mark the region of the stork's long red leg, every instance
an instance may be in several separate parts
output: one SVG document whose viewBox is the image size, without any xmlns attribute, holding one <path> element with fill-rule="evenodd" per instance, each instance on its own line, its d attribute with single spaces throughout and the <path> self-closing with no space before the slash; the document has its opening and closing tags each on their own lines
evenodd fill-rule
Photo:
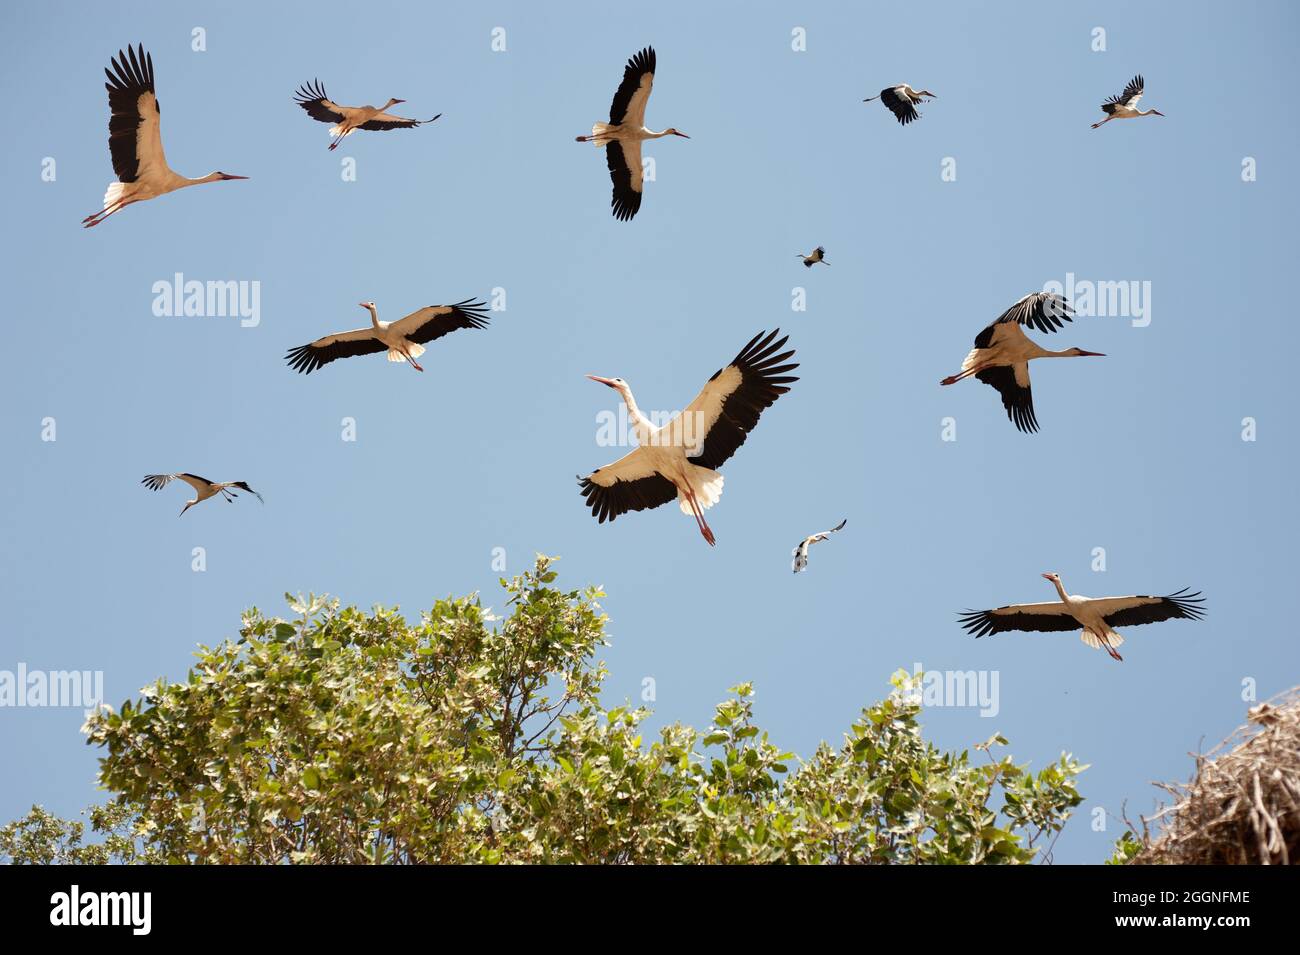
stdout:
<svg viewBox="0 0 1300 955">
<path fill-rule="evenodd" d="M 1098 638 L 1101 645 L 1112 658 L 1122 662 L 1123 658 L 1111 645 L 1108 639 L 1105 635 L 1098 635 Z"/>
<path fill-rule="evenodd" d="M 97 225 L 116 212 L 121 210 L 128 203 L 118 202 L 100 211 L 83 219 L 83 227 L 88 228 Z"/>
<path fill-rule="evenodd" d="M 691 491 L 689 485 L 685 485 L 683 493 L 685 494 L 687 501 L 691 508 L 692 516 L 697 520 L 697 527 L 703 535 L 704 529 L 700 513 L 697 507 Z"/>
<path fill-rule="evenodd" d="M 940 384 L 945 386 L 953 384 L 971 375 L 983 370 L 984 365 L 977 365 L 956 375 L 949 376 L 941 380 Z"/>
<path fill-rule="evenodd" d="M 703 514 L 703 512 L 693 491 L 688 484 L 687 487 L 687 495 L 702 535 L 711 546 L 716 546 L 716 540 Z"/>
</svg>

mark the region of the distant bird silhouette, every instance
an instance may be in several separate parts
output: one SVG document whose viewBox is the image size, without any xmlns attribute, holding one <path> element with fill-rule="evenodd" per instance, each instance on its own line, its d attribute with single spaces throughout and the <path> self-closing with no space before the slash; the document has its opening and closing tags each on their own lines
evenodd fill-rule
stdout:
<svg viewBox="0 0 1300 955">
<path fill-rule="evenodd" d="M 934 94 L 927 90 L 915 91 L 906 83 L 883 90 L 875 96 L 864 99 L 863 102 L 868 102 L 878 99 L 894 114 L 900 124 L 906 125 L 922 117 L 914 107 L 923 102 L 925 97 L 936 98 Z"/>
<path fill-rule="evenodd" d="M 828 540 L 830 534 L 840 530 L 846 525 L 848 519 L 844 519 L 837 525 L 829 530 L 820 532 L 809 536 L 802 541 L 792 551 L 793 560 L 792 569 L 794 573 L 801 573 L 808 565 L 808 550 L 812 544 Z"/>
<path fill-rule="evenodd" d="M 305 84 L 296 91 L 295 101 L 315 120 L 334 124 L 328 133 L 335 138 L 327 148 L 332 151 L 348 136 L 357 130 L 378 131 L 412 128 L 431 123 L 440 118 L 441 113 L 428 120 L 416 120 L 393 115 L 386 112 L 389 107 L 403 103 L 402 99 L 390 98 L 383 107 L 366 106 L 358 107 L 342 106 L 331 101 L 319 80 L 315 80 L 313 84 Z"/>
<path fill-rule="evenodd" d="M 805 267 L 811 268 L 814 264 L 821 263 L 829 265 L 824 258 L 825 249 L 821 246 L 819 246 L 810 253 L 806 255 L 802 253 L 796 253 L 797 256 L 801 258 Z"/>
<path fill-rule="evenodd" d="M 190 473 L 158 474 L 146 475 L 141 483 L 151 490 L 160 490 L 173 480 L 179 479 L 196 489 L 196 498 L 187 502 L 178 516 L 182 515 L 191 507 L 210 498 L 220 495 L 228 502 L 232 502 L 237 495 L 233 489 L 238 489 L 252 494 L 262 501 L 262 496 L 243 481 L 216 483 Z"/>
</svg>

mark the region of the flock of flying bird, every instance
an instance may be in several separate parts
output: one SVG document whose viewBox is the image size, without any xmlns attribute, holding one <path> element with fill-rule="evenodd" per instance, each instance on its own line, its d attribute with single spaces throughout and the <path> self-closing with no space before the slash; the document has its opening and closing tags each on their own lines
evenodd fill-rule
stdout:
<svg viewBox="0 0 1300 955">
<path fill-rule="evenodd" d="M 587 377 L 616 391 L 625 405 L 638 445 L 623 457 L 578 479 L 582 497 L 599 523 L 676 500 L 683 513 L 691 515 L 709 546 L 717 542 L 703 512 L 720 500 L 724 476 L 717 471 L 743 444 L 765 410 L 790 389 L 794 353 L 778 330 L 756 334 L 726 366 L 716 371 L 684 411 L 659 427 L 641 412 L 626 380 L 592 375 Z M 127 206 L 194 185 L 247 178 L 218 171 L 193 180 L 168 168 L 163 151 L 152 57 L 141 47 L 120 52 L 106 71 L 110 112 L 109 145 L 116 180 L 107 187 L 103 209 L 83 219 L 84 227 L 94 227 Z M 1057 574 L 1047 573 L 1060 601 L 1008 606 L 962 615 L 961 625 L 977 637 L 1005 631 L 1080 631 L 1084 643 L 1121 659 L 1115 648 L 1124 640 L 1115 628 L 1178 618 L 1200 619 L 1204 599 L 1185 590 L 1165 597 L 1134 596 L 1093 599 L 1066 593 Z M 1049 334 L 1073 319 L 1070 305 L 1059 295 L 1043 292 L 1026 294 L 980 333 L 957 373 L 941 380 L 946 386 L 972 375 L 998 391 L 1011 422 L 1022 432 L 1038 431 L 1027 364 L 1037 358 L 1098 356 L 1081 348 L 1047 351 L 1024 335 L 1025 326 Z M 338 359 L 380 353 L 419 372 L 425 345 L 454 331 L 487 327 L 486 303 L 467 299 L 450 305 L 427 305 L 392 323 L 379 320 L 375 302 L 359 303 L 369 314 L 370 326 L 325 336 L 286 353 L 288 366 L 306 375 Z M 672 127 L 653 132 L 643 124 L 656 69 L 655 51 L 648 46 L 630 58 L 611 104 L 608 122 L 598 122 L 576 140 L 604 148 L 612 185 L 611 210 L 616 220 L 629 221 L 640 211 L 644 179 L 641 145 L 645 140 L 687 135 Z M 391 97 L 383 106 L 344 107 L 330 100 L 318 79 L 297 89 L 294 101 L 314 120 L 331 124 L 329 151 L 355 132 L 414 128 L 436 121 L 409 119 L 386 112 L 405 101 Z M 155 491 L 178 479 L 197 492 L 180 513 L 214 496 L 232 502 L 240 491 L 262 497 L 244 481 L 216 483 L 189 473 L 147 475 L 141 483 Z M 904 127 L 921 118 L 915 107 L 936 95 L 901 83 L 863 101 L 880 100 Z M 1112 120 L 1164 114 L 1136 108 L 1145 86 L 1140 75 L 1100 107 L 1107 115 L 1094 128 Z M 835 528 L 805 537 L 792 551 L 795 574 L 808 567 L 808 549 L 846 526 L 844 519 Z M 806 267 L 827 263 L 823 246 L 797 255 Z"/>
</svg>

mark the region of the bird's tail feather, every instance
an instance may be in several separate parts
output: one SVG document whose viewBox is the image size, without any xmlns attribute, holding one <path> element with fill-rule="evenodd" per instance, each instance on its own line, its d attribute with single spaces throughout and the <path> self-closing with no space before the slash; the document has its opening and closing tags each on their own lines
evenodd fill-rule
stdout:
<svg viewBox="0 0 1300 955">
<path fill-rule="evenodd" d="M 1094 649 L 1102 649 L 1102 644 L 1098 637 L 1088 630 L 1085 630 L 1080 633 L 1080 639 L 1088 646 Z M 1112 648 L 1117 647 L 1123 644 L 1124 640 L 1123 636 L 1112 630 L 1107 635 L 1107 640 Z"/>
<path fill-rule="evenodd" d="M 411 358 L 418 358 L 424 354 L 426 350 L 423 346 L 417 343 L 408 343 L 408 350 Z M 405 355 L 400 351 L 396 349 L 390 349 L 387 354 L 387 360 L 391 362 L 403 362 L 407 360 Z"/>
<path fill-rule="evenodd" d="M 688 474 L 692 486 L 695 491 L 697 501 L 702 509 L 708 509 L 720 500 L 723 488 L 724 476 L 713 470 L 697 466 L 691 465 Z M 692 514 L 691 504 L 684 495 L 679 492 L 678 499 L 680 508 L 684 514 Z"/>
<path fill-rule="evenodd" d="M 104 197 L 104 208 L 107 209 L 120 200 L 125 190 L 125 184 L 119 181 L 116 181 L 109 184 Z"/>
</svg>

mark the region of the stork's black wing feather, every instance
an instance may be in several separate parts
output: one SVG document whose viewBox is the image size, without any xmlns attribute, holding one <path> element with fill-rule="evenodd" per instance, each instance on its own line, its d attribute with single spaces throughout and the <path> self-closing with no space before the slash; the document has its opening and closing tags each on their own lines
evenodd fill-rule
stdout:
<svg viewBox="0 0 1300 955">
<path fill-rule="evenodd" d="M 312 343 L 291 349 L 285 356 L 288 364 L 298 372 L 308 374 L 328 363 L 343 358 L 377 353 L 387 351 L 388 347 L 376 338 L 336 341 L 323 345 Z"/>
<path fill-rule="evenodd" d="M 1081 629 L 1081 625 L 1069 614 L 1008 613 L 1004 614 L 991 610 L 984 611 L 967 611 L 959 615 L 959 620 L 962 627 L 977 638 L 987 635 L 1011 631 L 1063 632 Z"/>
<path fill-rule="evenodd" d="M 1108 113 L 1112 113 L 1114 109 L 1106 109 L 1117 105 L 1126 105 L 1133 97 L 1142 95 L 1144 91 L 1144 78 L 1139 74 L 1129 81 L 1122 93 L 1108 98 L 1101 107 Z"/>
<path fill-rule="evenodd" d="M 620 221 L 628 221 L 636 215 L 642 203 L 642 184 L 633 173 L 626 160 L 622 142 L 612 141 L 606 147 L 606 157 L 612 183 L 611 207 L 613 216 Z M 640 149 L 639 143 L 628 143 L 628 148 Z"/>
<path fill-rule="evenodd" d="M 1028 433 L 1037 432 L 1039 428 L 1033 406 L 1031 389 L 1029 385 L 1021 386 L 1016 380 L 1015 369 L 1011 366 L 995 366 L 976 373 L 974 377 L 998 390 L 1009 418 L 1020 431 Z"/>
<path fill-rule="evenodd" d="M 451 312 L 436 316 L 407 336 L 410 341 L 423 344 L 437 339 L 457 330 L 473 328 L 480 329 L 487 327 L 489 323 L 487 303 L 468 299 L 454 304 Z"/>
<path fill-rule="evenodd" d="M 609 124 L 620 125 L 624 121 L 631 99 L 640 86 L 644 73 L 654 74 L 656 66 L 656 57 L 654 49 L 648 46 L 630 58 L 626 66 L 623 78 L 611 102 Z"/>
<path fill-rule="evenodd" d="M 619 480 L 608 486 L 602 486 L 592 481 L 590 477 L 578 479 L 582 495 L 599 523 L 614 519 L 625 512 L 654 508 L 677 498 L 677 487 L 670 481 L 657 473 L 647 477 L 630 480 Z"/>
<path fill-rule="evenodd" d="M 896 117 L 901 125 L 905 125 L 921 117 L 910 98 L 900 93 L 893 87 L 882 90 L 879 95 L 882 102 Z"/>
<path fill-rule="evenodd" d="M 716 419 L 706 428 L 700 454 L 688 460 L 704 468 L 716 469 L 729 459 L 744 442 L 748 433 L 755 427 L 762 412 L 789 390 L 789 385 L 799 378 L 784 374 L 798 367 L 798 363 L 784 363 L 795 354 L 793 349 L 781 352 L 789 336 L 775 340 L 781 330 L 777 329 L 769 333 L 760 332 L 748 343 L 727 367 L 739 371 L 740 380 L 730 392 L 721 395 L 721 409 Z M 726 368 L 717 371 L 688 411 L 696 409 L 708 414 L 708 409 L 696 404 L 710 397 L 710 388 Z"/>
<path fill-rule="evenodd" d="M 1201 619 L 1204 612 L 1204 599 L 1199 592 L 1188 594 L 1188 589 L 1184 588 L 1176 593 L 1155 599 L 1159 602 L 1119 610 L 1105 617 L 1107 624 L 1114 628 L 1118 628 L 1158 622 L 1169 619 Z"/>
<path fill-rule="evenodd" d="M 429 120 L 400 119 L 390 120 L 373 119 L 362 124 L 358 128 L 363 130 L 374 131 L 384 131 L 397 129 L 411 128 L 434 122 L 442 115 L 438 114 Z"/>
<path fill-rule="evenodd" d="M 135 182 L 138 172 L 137 133 L 143 119 L 140 107 L 140 97 L 146 93 L 153 93 L 157 103 L 151 54 L 146 53 L 141 43 L 138 55 L 130 46 L 111 61 L 113 70 L 104 69 L 109 81 L 105 84 L 110 104 L 109 145 L 114 171 L 119 181 L 126 183 Z"/>
<path fill-rule="evenodd" d="M 311 118 L 321 122 L 335 124 L 344 119 L 343 114 L 327 106 L 328 97 L 321 82 L 317 79 L 310 84 L 304 84 L 295 92 L 295 102 L 303 108 Z"/>
<path fill-rule="evenodd" d="M 1033 328 L 1046 333 L 1051 333 L 1062 328 L 1065 322 L 1072 322 L 1074 312 L 1069 302 L 1059 294 L 1046 292 L 1028 294 L 1009 308 L 996 319 L 993 324 L 1014 323 Z M 991 327 L 984 331 L 991 332 Z"/>
</svg>

